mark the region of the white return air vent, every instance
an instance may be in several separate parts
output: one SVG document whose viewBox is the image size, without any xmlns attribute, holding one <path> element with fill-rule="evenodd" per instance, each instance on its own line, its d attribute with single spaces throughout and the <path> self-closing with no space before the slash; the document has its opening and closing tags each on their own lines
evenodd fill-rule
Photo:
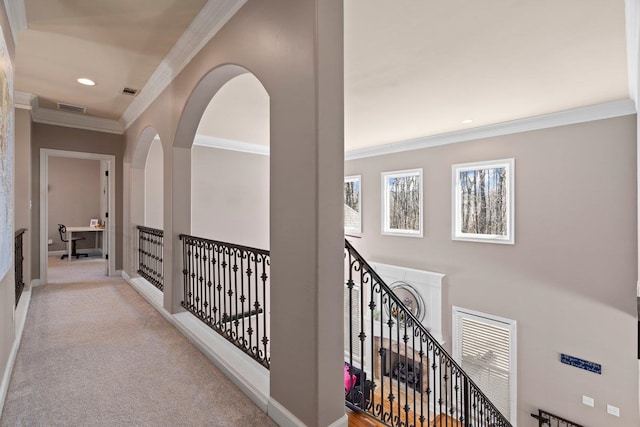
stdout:
<svg viewBox="0 0 640 427">
<path fill-rule="evenodd" d="M 81 114 L 86 114 L 86 112 L 87 108 L 79 106 L 63 103 L 58 102 L 57 105 L 58 110 L 64 111 Z"/>
<path fill-rule="evenodd" d="M 138 91 L 140 90 L 127 87 L 125 87 L 124 89 L 123 87 L 122 93 L 127 95 L 134 96 L 138 93 Z"/>
</svg>

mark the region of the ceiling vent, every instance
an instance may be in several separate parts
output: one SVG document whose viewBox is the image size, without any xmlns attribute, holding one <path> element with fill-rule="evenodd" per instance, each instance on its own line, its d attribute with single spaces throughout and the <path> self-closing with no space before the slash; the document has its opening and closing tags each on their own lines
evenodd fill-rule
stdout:
<svg viewBox="0 0 640 427">
<path fill-rule="evenodd" d="M 123 94 L 134 96 L 138 93 L 138 91 L 140 90 L 127 87 L 125 87 L 122 91 Z"/>
<path fill-rule="evenodd" d="M 58 102 L 57 105 L 58 110 L 82 114 L 86 114 L 86 112 L 87 108 L 79 106 L 68 104 Z"/>
</svg>

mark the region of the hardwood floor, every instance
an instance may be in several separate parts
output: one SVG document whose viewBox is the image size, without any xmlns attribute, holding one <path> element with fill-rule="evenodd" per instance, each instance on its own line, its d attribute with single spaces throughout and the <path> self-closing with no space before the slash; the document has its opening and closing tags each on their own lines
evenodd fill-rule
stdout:
<svg viewBox="0 0 640 427">
<path fill-rule="evenodd" d="M 347 410 L 348 420 L 348 427 L 385 427 L 385 425 L 370 417 L 364 414 L 359 412 L 355 412 Z"/>
<path fill-rule="evenodd" d="M 362 413 L 358 412 L 348 411 L 348 427 L 385 427 L 385 425 L 370 417 Z M 433 427 L 462 427 L 461 423 L 444 414 L 440 414 L 435 419 L 432 424 Z"/>
</svg>

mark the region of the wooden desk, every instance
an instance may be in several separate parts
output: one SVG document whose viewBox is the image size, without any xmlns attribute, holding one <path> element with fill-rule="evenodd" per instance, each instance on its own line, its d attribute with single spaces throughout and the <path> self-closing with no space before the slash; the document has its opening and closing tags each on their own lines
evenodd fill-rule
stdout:
<svg viewBox="0 0 640 427">
<path fill-rule="evenodd" d="M 72 239 L 73 233 L 86 232 L 101 232 L 105 231 L 105 228 L 99 228 L 87 226 L 80 226 L 76 227 L 66 227 L 66 239 L 68 240 L 67 245 L 67 251 L 69 263 L 71 261 L 72 255 L 71 257 L 72 249 Z M 95 244 L 96 249 L 98 249 L 98 235 L 96 235 Z M 102 240 L 102 252 L 104 255 L 104 237 Z"/>
</svg>

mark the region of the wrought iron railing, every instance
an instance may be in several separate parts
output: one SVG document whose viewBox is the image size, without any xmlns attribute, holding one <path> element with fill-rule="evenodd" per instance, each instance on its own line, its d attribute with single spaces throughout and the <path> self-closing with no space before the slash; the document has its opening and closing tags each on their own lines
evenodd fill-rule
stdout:
<svg viewBox="0 0 640 427">
<path fill-rule="evenodd" d="M 164 286 L 163 253 L 163 230 L 141 226 L 137 226 L 138 232 L 138 268 L 137 272 L 157 288 L 162 291 Z"/>
<path fill-rule="evenodd" d="M 246 353 L 266 368 L 270 367 L 269 318 L 269 296 L 270 256 L 268 251 L 181 234 L 180 238 L 183 243 L 183 261 L 184 295 L 182 306 L 206 324 Z"/>
<path fill-rule="evenodd" d="M 539 424 L 539 427 L 584 427 L 581 425 L 565 419 L 556 415 L 550 413 L 539 408 L 538 414 L 531 414 L 532 417 L 538 420 Z"/>
<path fill-rule="evenodd" d="M 389 426 L 399 427 L 430 426 L 435 422 L 440 426 L 457 427 L 511 427 L 510 423 L 370 266 L 349 242 L 345 240 L 345 403 L 352 409 L 364 412 Z"/>
<path fill-rule="evenodd" d="M 23 236 L 26 230 L 23 228 L 15 232 L 15 241 L 14 245 L 15 255 L 14 267 L 15 279 L 15 304 L 17 307 L 25 285 L 24 281 L 23 264 L 24 259 L 23 252 Z"/>
</svg>

